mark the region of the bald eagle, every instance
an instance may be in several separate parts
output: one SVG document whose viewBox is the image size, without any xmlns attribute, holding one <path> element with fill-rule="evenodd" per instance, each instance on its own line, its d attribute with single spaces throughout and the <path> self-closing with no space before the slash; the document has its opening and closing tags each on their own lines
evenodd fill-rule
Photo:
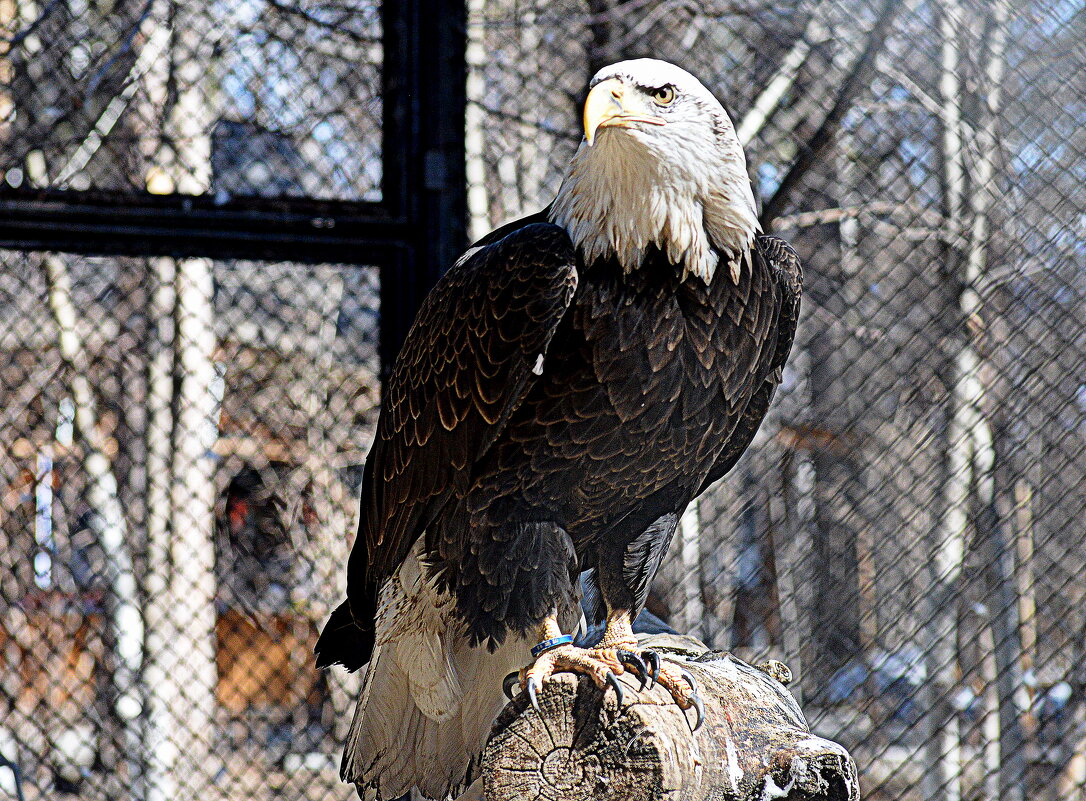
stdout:
<svg viewBox="0 0 1086 801">
<path fill-rule="evenodd" d="M 393 369 L 363 480 L 360 526 L 348 567 L 347 599 L 330 617 L 317 646 L 319 666 L 368 667 L 343 757 L 342 776 L 368 798 L 395 798 L 413 786 L 432 799 L 454 794 L 474 780 L 491 723 L 503 704 L 502 681 L 512 670 L 531 698 L 554 672 L 575 671 L 622 692 L 614 676 L 629 669 L 663 684 L 683 709 L 702 706 L 689 675 L 639 648 L 631 627 L 684 509 L 695 496 L 730 470 L 754 437 L 778 384 L 794 336 L 802 279 L 797 255 L 781 240 L 761 235 L 742 148 L 724 108 L 696 78 L 670 63 L 642 58 L 609 66 L 593 77 L 584 107 L 584 138 L 573 157 L 554 201 L 544 211 L 500 228 L 473 245 L 428 294 Z M 578 576 L 585 570 L 600 602 L 593 615 L 607 624 L 597 646 L 583 649 L 566 641 L 580 618 Z"/>
</svg>

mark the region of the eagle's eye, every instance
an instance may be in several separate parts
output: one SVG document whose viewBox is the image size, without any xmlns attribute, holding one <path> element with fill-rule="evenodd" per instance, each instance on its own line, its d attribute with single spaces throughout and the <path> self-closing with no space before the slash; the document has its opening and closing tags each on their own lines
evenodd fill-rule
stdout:
<svg viewBox="0 0 1086 801">
<path fill-rule="evenodd" d="M 657 105 L 666 106 L 673 102 L 676 96 L 675 88 L 670 85 L 665 85 L 651 90 L 650 94 L 653 100 Z"/>
</svg>

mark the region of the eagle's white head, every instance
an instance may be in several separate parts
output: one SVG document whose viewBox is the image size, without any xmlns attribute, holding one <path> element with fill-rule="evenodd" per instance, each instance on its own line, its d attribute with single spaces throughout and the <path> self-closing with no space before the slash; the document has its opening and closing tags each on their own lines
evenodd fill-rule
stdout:
<svg viewBox="0 0 1086 801">
<path fill-rule="evenodd" d="M 759 226 L 744 155 L 731 121 L 721 104 L 693 75 L 670 63 L 653 59 L 623 61 L 600 70 L 592 79 L 584 110 L 585 137 L 572 159 L 550 214 L 551 220 L 566 229 L 587 262 L 613 254 L 627 271 L 639 266 L 647 248 L 655 244 L 674 262 L 709 284 L 722 257 L 736 282 Z"/>
</svg>

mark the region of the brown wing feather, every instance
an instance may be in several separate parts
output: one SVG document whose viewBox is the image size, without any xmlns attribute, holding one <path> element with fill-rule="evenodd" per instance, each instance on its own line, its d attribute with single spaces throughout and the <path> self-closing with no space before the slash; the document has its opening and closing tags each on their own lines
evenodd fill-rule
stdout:
<svg viewBox="0 0 1086 801">
<path fill-rule="evenodd" d="M 546 349 L 573 296 L 577 281 L 574 250 L 564 230 L 550 224 L 534 224 L 519 229 L 476 252 L 453 268 L 428 296 L 411 329 L 390 378 L 363 489 L 363 516 L 359 540 L 365 546 L 367 580 L 379 581 L 396 570 L 420 532 L 452 495 L 466 488 L 473 466 L 492 444 L 534 380 L 533 368 Z"/>
<path fill-rule="evenodd" d="M 401 350 L 386 387 L 375 438 L 363 475 L 359 533 L 348 564 L 348 600 L 334 612 L 317 644 L 318 666 L 340 663 L 355 670 L 368 660 L 373 644 L 373 622 L 380 585 L 399 568 L 418 536 L 452 498 L 466 489 L 476 464 L 482 459 L 536 379 L 533 369 L 546 351 L 577 286 L 576 257 L 565 230 L 530 218 L 518 226 L 506 226 L 503 238 L 489 237 L 453 267 L 427 296 Z"/>
<path fill-rule="evenodd" d="M 699 494 L 711 484 L 729 472 L 751 443 L 765 415 L 782 376 L 782 371 L 794 341 L 802 294 L 802 270 L 798 255 L 787 243 L 777 237 L 763 236 L 758 238 L 753 257 L 764 261 L 769 268 L 768 274 L 780 290 L 780 302 L 774 320 L 765 322 L 775 325 L 776 345 L 772 352 L 768 366 L 768 375 L 748 403 L 730 437 L 728 444 L 699 490 Z"/>
<path fill-rule="evenodd" d="M 398 567 L 420 532 L 452 495 L 465 489 L 473 467 L 498 436 L 510 414 L 518 407 L 534 378 L 533 367 L 545 351 L 573 295 L 577 280 L 574 252 L 565 231 L 555 226 L 535 223 L 481 249 L 450 272 L 426 299 L 394 369 L 370 461 L 380 469 L 380 479 L 367 486 L 365 520 L 360 532 L 366 543 L 370 580 L 380 580 Z"/>
</svg>

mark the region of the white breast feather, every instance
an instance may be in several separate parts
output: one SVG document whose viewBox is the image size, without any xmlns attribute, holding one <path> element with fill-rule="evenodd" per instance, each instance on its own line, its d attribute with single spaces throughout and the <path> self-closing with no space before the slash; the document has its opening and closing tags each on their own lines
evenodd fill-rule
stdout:
<svg viewBox="0 0 1086 801">
<path fill-rule="evenodd" d="M 716 135 L 707 138 L 703 129 L 679 124 L 671 124 L 642 131 L 633 129 L 606 129 L 598 133 L 594 146 L 582 142 L 574 156 L 550 212 L 551 221 L 565 228 L 586 262 L 613 254 L 627 272 L 639 266 L 649 246 L 656 246 L 665 252 L 670 261 L 709 284 L 717 270 L 720 252 L 730 258 L 729 270 L 737 284 L 742 255 L 749 250 L 760 227 L 742 148 L 724 115 Z"/>
</svg>

